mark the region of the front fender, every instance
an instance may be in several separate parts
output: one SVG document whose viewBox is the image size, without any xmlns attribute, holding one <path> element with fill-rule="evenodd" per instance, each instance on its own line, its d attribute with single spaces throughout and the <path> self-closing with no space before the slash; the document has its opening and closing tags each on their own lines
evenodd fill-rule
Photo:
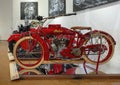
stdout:
<svg viewBox="0 0 120 85">
<path fill-rule="evenodd" d="M 11 41 L 15 41 L 16 42 L 20 39 L 21 35 L 19 34 L 12 34 L 8 39 L 7 41 L 10 42 Z"/>
<path fill-rule="evenodd" d="M 38 41 L 39 41 L 40 45 L 41 43 L 42 48 L 44 51 L 44 60 L 49 60 L 49 48 L 47 44 L 47 42 L 44 42 L 46 41 L 39 36 L 40 35 L 34 34 L 31 36 Z"/>
</svg>

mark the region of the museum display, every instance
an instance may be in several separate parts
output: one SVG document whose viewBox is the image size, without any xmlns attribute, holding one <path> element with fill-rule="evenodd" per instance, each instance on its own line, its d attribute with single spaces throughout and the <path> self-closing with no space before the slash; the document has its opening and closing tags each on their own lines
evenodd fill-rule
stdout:
<svg viewBox="0 0 120 85">
<path fill-rule="evenodd" d="M 120 0 L 11 0 L 13 1 L 7 0 L 1 0 L 0 7 L 1 12 L 0 15 L 0 55 L 1 59 L 0 64 L 0 85 L 8 85 L 6 84 L 12 85 L 20 83 L 24 84 L 30 84 L 34 83 L 39 84 L 56 84 L 56 85 L 60 83 L 64 85 L 65 84 L 71 84 L 90 85 L 95 85 L 99 84 L 100 85 L 104 84 L 111 85 L 116 84 L 114 85 L 119 85 L 120 77 L 120 65 L 119 67 L 120 61 L 120 29 L 119 31 L 120 23 L 120 11 L 118 10 L 120 7 Z M 3 72 L 3 68 L 5 69 Z"/>
<path fill-rule="evenodd" d="M 99 30 L 92 30 L 92 28 L 90 27 L 85 27 L 77 26 L 71 27 L 71 29 L 64 27 L 63 27 L 59 24 L 49 24 L 48 27 L 44 27 L 40 25 L 33 31 L 22 32 L 24 33 L 19 35 L 19 36 L 16 44 L 15 44 L 13 53 L 15 58 L 15 60 L 20 67 L 27 69 L 31 69 L 36 68 L 41 65 L 44 61 L 55 60 L 61 61 L 63 60 L 65 61 L 78 60 L 82 59 L 86 62 L 93 64 L 103 64 L 110 60 L 111 59 L 114 52 L 114 47 L 116 43 L 112 36 L 109 34 L 103 31 Z M 54 17 L 44 18 L 41 16 L 38 17 L 39 22 L 42 22 L 44 25 L 44 23 L 47 19 L 56 18 Z M 86 30 L 87 31 L 86 33 L 82 33 L 82 30 Z M 67 14 L 64 16 L 68 16 L 73 14 Z M 22 38 L 20 38 L 20 35 L 24 35 Z M 15 36 L 14 33 L 13 36 Z M 26 36 L 25 34 L 27 34 Z"/>
</svg>

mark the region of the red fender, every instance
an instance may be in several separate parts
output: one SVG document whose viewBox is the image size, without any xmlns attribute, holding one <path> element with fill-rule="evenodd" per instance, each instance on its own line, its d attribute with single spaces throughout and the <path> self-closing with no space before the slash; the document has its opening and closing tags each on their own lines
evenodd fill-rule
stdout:
<svg viewBox="0 0 120 85">
<path fill-rule="evenodd" d="M 21 34 L 17 33 L 19 34 L 13 34 L 9 37 L 7 41 L 9 41 L 7 42 L 13 41 L 17 42 L 19 40 L 21 36 Z"/>
<path fill-rule="evenodd" d="M 93 33 L 97 32 L 102 33 L 110 37 L 112 40 L 115 46 L 116 44 L 116 42 L 112 36 L 106 32 L 99 30 L 94 30 L 92 31 Z M 89 32 L 85 34 L 85 36 L 90 35 L 91 32 Z"/>
<path fill-rule="evenodd" d="M 47 44 L 44 39 L 43 39 L 37 34 L 33 34 L 32 37 L 38 41 L 39 41 L 43 48 L 44 52 L 44 60 L 49 60 L 49 48 Z"/>
<path fill-rule="evenodd" d="M 21 38 L 25 36 L 28 36 L 29 33 L 27 32 L 22 32 L 24 33 L 19 33 L 13 34 L 9 37 L 7 41 L 10 42 L 11 41 L 15 41 L 16 42 Z M 30 32 L 36 32 L 36 29 L 32 28 L 31 27 Z"/>
</svg>

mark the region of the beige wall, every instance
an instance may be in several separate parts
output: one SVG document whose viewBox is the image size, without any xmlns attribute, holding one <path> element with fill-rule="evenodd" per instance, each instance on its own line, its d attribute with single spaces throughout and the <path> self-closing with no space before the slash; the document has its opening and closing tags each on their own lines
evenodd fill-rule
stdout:
<svg viewBox="0 0 120 85">
<path fill-rule="evenodd" d="M 0 0 L 0 40 L 6 40 L 9 36 L 11 34 L 12 20 L 12 0 Z"/>
</svg>

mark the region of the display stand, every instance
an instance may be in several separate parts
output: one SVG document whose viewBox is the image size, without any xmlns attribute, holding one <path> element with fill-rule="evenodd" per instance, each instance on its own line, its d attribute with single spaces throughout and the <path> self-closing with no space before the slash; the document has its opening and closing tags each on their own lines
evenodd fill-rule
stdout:
<svg viewBox="0 0 120 85">
<path fill-rule="evenodd" d="M 100 52 L 102 51 L 99 51 L 98 59 L 96 64 L 95 68 L 91 67 L 87 65 L 86 66 L 86 61 L 84 61 L 83 65 L 85 73 L 88 74 L 86 68 L 88 68 L 94 71 L 96 75 L 97 74 L 98 74 L 99 65 L 100 61 Z"/>
<path fill-rule="evenodd" d="M 16 62 L 12 61 L 14 62 L 10 62 L 9 66 L 10 68 L 10 76 L 11 80 L 15 80 L 20 78 L 19 74 L 17 69 Z"/>
<path fill-rule="evenodd" d="M 33 76 L 29 75 L 21 75 L 20 79 L 24 80 L 28 79 L 26 80 L 31 80 L 36 79 L 34 80 L 39 80 L 44 79 L 42 80 L 47 79 L 120 79 L 120 74 L 108 74 L 104 75 L 106 74 L 91 75 L 82 74 L 78 74 L 76 75 L 31 75 Z"/>
<path fill-rule="evenodd" d="M 64 74 L 58 75 L 43 75 L 34 70 L 29 70 L 31 69 L 24 71 L 23 72 L 23 73 L 27 73 L 28 74 L 23 74 L 23 75 L 19 72 L 18 72 L 17 68 L 16 64 L 17 66 L 16 62 L 11 62 L 10 65 L 10 76 L 11 80 L 16 80 L 17 79 L 24 80 L 28 79 L 26 80 L 31 80 L 36 79 L 34 80 L 43 79 L 119 79 L 120 77 L 120 75 L 118 74 L 106 74 L 102 73 L 101 75 L 101 71 L 99 75 L 99 72 L 98 70 L 98 74 L 74 74 L 68 75 Z M 28 73 L 31 72 L 30 71 L 35 73 L 31 75 Z"/>
<path fill-rule="evenodd" d="M 13 61 L 14 59 L 14 57 L 12 53 L 8 51 L 8 57 L 9 61 Z"/>
<path fill-rule="evenodd" d="M 62 63 L 66 64 L 71 63 L 77 63 L 75 64 L 83 63 L 85 61 L 82 59 L 78 59 L 80 60 L 55 60 L 43 61 L 42 65 L 43 64 L 55 64 L 56 63 L 61 64 Z"/>
<path fill-rule="evenodd" d="M 118 74 L 106 74 L 102 72 L 99 71 L 99 64 L 100 54 L 98 57 L 98 61 L 94 68 L 91 66 L 87 65 L 86 61 L 82 60 L 84 59 L 78 60 L 55 60 L 45 61 L 41 64 L 61 64 L 59 63 L 63 64 L 62 63 L 66 64 L 70 63 L 81 64 L 79 63 L 83 64 L 83 69 L 84 67 L 85 74 L 70 74 L 68 75 L 64 73 L 60 74 L 54 74 L 50 75 L 46 74 L 43 75 L 40 71 L 35 68 L 36 69 L 26 69 L 22 68 L 21 67 L 22 71 L 19 71 L 19 67 L 15 61 L 10 62 L 10 76 L 11 80 L 22 79 L 97 79 L 95 78 L 102 79 L 100 78 L 104 79 L 103 78 L 115 79 L 119 79 L 120 77 L 120 75 Z M 92 73 L 88 73 L 87 69 L 93 70 L 93 71 Z"/>
</svg>

